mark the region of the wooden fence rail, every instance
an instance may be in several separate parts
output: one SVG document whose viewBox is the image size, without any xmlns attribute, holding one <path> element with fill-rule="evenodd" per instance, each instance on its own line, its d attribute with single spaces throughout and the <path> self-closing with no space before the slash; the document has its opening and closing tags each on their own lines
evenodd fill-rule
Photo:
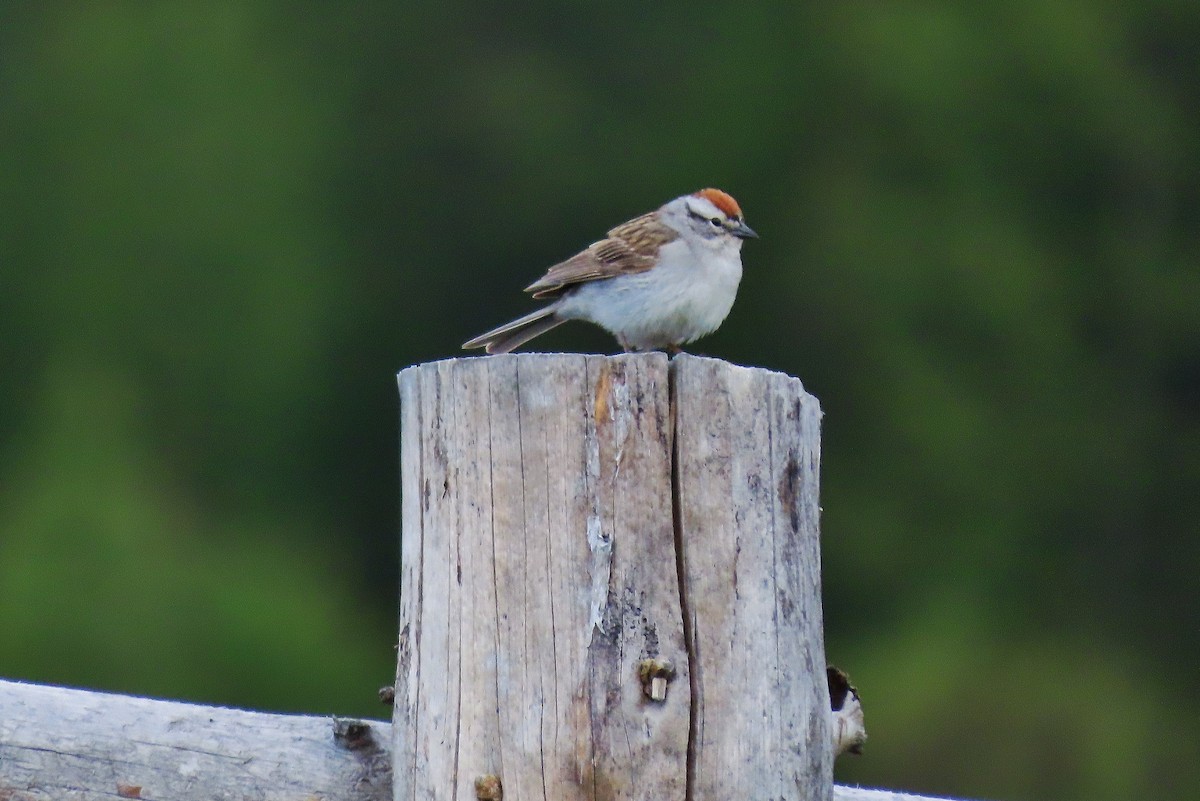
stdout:
<svg viewBox="0 0 1200 801">
<path fill-rule="evenodd" d="M 123 797 L 159 801 L 204 801 L 254 799 L 258 801 L 387 801 L 393 797 L 391 770 L 391 724 L 386 722 L 263 713 L 0 680 L 0 801 L 112 801 Z M 834 801 L 935 801 L 924 797 L 892 792 L 835 786 Z"/>
</svg>

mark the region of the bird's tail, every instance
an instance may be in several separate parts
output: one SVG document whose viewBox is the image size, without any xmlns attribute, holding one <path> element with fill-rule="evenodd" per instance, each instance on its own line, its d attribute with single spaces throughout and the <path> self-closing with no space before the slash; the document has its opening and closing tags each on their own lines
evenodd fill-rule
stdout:
<svg viewBox="0 0 1200 801">
<path fill-rule="evenodd" d="M 551 304 L 479 336 L 463 344 L 462 349 L 484 348 L 488 354 L 501 354 L 510 352 L 532 339 L 556 327 L 566 321 L 556 316 L 556 304 Z"/>
</svg>

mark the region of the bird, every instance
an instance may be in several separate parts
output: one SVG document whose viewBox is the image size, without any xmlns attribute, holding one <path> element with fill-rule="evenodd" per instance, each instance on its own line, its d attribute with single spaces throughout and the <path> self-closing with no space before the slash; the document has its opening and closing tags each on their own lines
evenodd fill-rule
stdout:
<svg viewBox="0 0 1200 801">
<path fill-rule="evenodd" d="M 759 237 L 744 221 L 741 208 L 733 197 L 720 189 L 707 188 L 669 201 L 659 208 L 614 227 L 603 238 L 572 257 L 550 267 L 544 276 L 524 289 L 536 299 L 551 301 L 545 306 L 466 342 L 462 349 L 484 348 L 487 354 L 504 354 L 571 319 L 592 322 L 613 334 L 624 351 L 666 350 L 676 354 L 682 346 L 716 330 L 731 310 L 742 275 L 741 248 L 744 240 Z"/>
<path fill-rule="evenodd" d="M 862 754 L 864 744 L 867 738 L 865 727 L 863 710 L 857 690 L 850 682 L 849 676 L 843 671 L 831 664 L 827 668 L 827 679 L 831 701 L 831 731 L 834 757 L 847 752 L 858 755 Z"/>
</svg>

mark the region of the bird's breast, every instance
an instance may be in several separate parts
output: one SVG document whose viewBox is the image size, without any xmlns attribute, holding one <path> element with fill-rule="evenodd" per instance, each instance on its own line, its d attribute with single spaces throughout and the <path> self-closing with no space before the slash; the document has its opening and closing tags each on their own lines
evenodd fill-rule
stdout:
<svg viewBox="0 0 1200 801">
<path fill-rule="evenodd" d="M 649 271 L 616 277 L 579 286 L 559 307 L 559 316 L 585 319 L 600 325 L 635 347 L 645 349 L 685 344 L 716 329 L 730 312 L 743 273 L 737 251 L 727 254 L 708 252 L 697 253 L 677 241 L 660 250 L 659 264 Z"/>
</svg>

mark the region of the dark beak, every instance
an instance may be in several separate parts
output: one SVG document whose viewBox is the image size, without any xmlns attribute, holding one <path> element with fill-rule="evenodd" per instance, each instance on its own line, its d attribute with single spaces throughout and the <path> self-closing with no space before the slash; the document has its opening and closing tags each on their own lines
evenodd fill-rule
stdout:
<svg viewBox="0 0 1200 801">
<path fill-rule="evenodd" d="M 729 230 L 734 236 L 742 239 L 755 238 L 759 238 L 757 233 L 743 222 L 739 220 L 734 227 Z"/>
</svg>

